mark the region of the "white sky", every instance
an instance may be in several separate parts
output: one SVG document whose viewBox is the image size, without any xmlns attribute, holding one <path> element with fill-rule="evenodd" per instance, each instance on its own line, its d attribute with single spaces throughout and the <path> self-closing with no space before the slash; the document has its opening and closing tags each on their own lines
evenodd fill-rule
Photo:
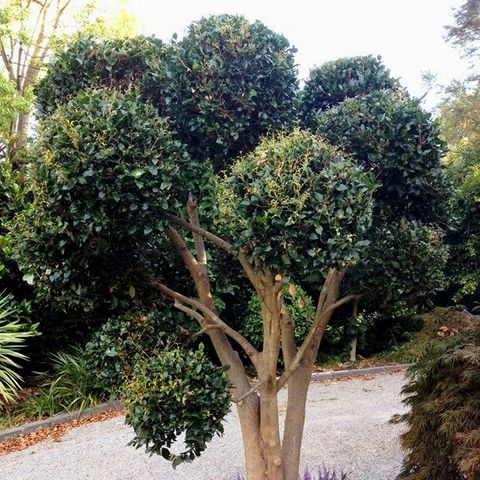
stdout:
<svg viewBox="0 0 480 480">
<path fill-rule="evenodd" d="M 452 22 L 452 9 L 462 4 L 464 0 L 256 0 L 177 0 L 172 1 L 150 0 L 127 0 L 127 8 L 138 17 L 139 33 L 152 34 L 167 41 L 175 31 L 181 37 L 191 22 L 209 14 L 231 13 L 242 14 L 251 20 L 259 19 L 273 30 L 285 35 L 298 50 L 296 57 L 301 78 L 305 78 L 312 67 L 340 57 L 369 54 L 381 55 L 385 64 L 415 96 L 422 96 L 427 90 L 421 79 L 421 73 L 428 70 L 437 74 L 440 82 L 446 83 L 455 78 L 463 78 L 466 74 L 467 62 L 461 59 L 458 51 L 449 46 L 444 39 L 444 26 Z M 426 97 L 426 105 L 430 108 L 438 101 L 438 97 L 431 93 Z"/>
</svg>

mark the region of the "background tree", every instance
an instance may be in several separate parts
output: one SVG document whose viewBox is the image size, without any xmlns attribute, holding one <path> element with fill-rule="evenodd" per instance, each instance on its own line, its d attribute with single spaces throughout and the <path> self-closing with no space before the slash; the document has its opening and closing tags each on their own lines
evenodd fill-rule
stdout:
<svg viewBox="0 0 480 480">
<path fill-rule="evenodd" d="M 466 142 L 457 146 L 455 150 L 449 153 L 449 163 L 448 173 L 457 189 L 451 200 L 451 206 L 454 218 L 452 229 L 449 233 L 447 240 L 451 250 L 451 259 L 448 266 L 449 285 L 446 294 L 447 298 L 452 298 L 454 302 L 462 304 L 471 309 L 477 308 L 480 301 L 480 225 L 478 220 L 480 212 L 480 146 L 477 142 L 473 144 Z"/>
<path fill-rule="evenodd" d="M 455 45 L 463 50 L 465 55 L 472 57 L 477 56 L 480 46 L 480 0 L 466 0 L 455 12 L 454 16 L 455 20 L 454 24 L 447 27 L 447 39 Z"/>
<path fill-rule="evenodd" d="M 116 33 L 120 35 L 131 34 L 132 19 L 120 8 L 116 17 L 99 17 L 95 2 L 76 0 L 6 0 L 0 9 L 0 47 L 1 59 L 5 74 L 15 87 L 16 95 L 28 102 L 32 97 L 32 90 L 39 79 L 52 51 L 59 47 L 77 26 L 86 33 L 98 35 L 107 33 L 105 25 L 109 25 L 109 37 Z M 15 141 L 15 149 L 20 150 L 26 147 L 30 121 L 30 109 L 22 108 L 11 125 L 10 132 Z"/>
<path fill-rule="evenodd" d="M 55 37 L 58 33 L 62 18 L 71 4 L 71 0 L 10 0 L 0 11 L 0 47 L 2 62 L 10 80 L 15 86 L 17 94 L 21 97 L 27 97 L 31 94 L 31 90 L 36 81 L 53 44 Z M 13 126 L 14 131 L 17 137 L 17 149 L 25 148 L 26 144 L 29 126 L 29 112 L 20 112 Z"/>
</svg>

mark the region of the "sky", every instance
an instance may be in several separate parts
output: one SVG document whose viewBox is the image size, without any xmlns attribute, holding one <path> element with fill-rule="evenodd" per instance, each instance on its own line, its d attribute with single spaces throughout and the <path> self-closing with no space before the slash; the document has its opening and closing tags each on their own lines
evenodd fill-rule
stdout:
<svg viewBox="0 0 480 480">
<path fill-rule="evenodd" d="M 467 62 L 461 58 L 459 52 L 446 43 L 444 26 L 452 22 L 453 10 L 466 0 L 259 0 L 177 0 L 173 1 L 149 0 L 127 0 L 126 8 L 137 16 L 139 33 L 155 36 L 167 41 L 175 31 L 181 38 L 189 24 L 203 16 L 225 13 L 245 15 L 250 20 L 260 20 L 273 30 L 286 36 L 298 50 L 296 56 L 300 78 L 305 79 L 312 67 L 337 58 L 368 54 L 381 55 L 384 62 L 394 76 L 398 77 L 413 95 L 420 97 L 428 90 L 422 79 L 422 72 L 430 71 L 438 76 L 438 81 L 445 84 L 456 78 L 464 78 L 467 74 Z M 431 110 L 439 100 L 440 96 L 432 91 L 425 98 L 425 106 Z"/>
</svg>

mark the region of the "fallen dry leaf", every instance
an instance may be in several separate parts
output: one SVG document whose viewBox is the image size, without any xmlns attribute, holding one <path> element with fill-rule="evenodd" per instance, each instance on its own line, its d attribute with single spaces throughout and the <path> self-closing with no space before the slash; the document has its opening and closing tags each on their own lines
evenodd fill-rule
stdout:
<svg viewBox="0 0 480 480">
<path fill-rule="evenodd" d="M 121 409 L 84 417 L 70 421 L 66 423 L 60 424 L 50 428 L 40 428 L 31 433 L 8 439 L 0 443 L 0 456 L 13 452 L 22 450 L 43 441 L 50 440 L 57 442 L 61 441 L 61 437 L 68 431 L 74 428 L 91 423 L 99 421 L 103 421 L 113 417 L 125 414 L 125 410 Z"/>
</svg>

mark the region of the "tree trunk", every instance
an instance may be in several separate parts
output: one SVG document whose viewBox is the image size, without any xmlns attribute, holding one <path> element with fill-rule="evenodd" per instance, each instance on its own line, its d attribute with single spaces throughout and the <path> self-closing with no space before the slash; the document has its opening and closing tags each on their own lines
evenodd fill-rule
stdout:
<svg viewBox="0 0 480 480">
<path fill-rule="evenodd" d="M 330 279 L 327 278 L 319 298 L 316 314 L 316 318 L 322 318 L 316 335 L 310 347 L 305 353 L 301 363 L 287 382 L 288 394 L 287 408 L 282 446 L 282 450 L 285 476 L 284 480 L 298 480 L 300 463 L 300 458 L 305 419 L 306 400 L 316 359 L 324 332 L 333 314 L 334 310 L 324 313 L 326 309 L 335 302 L 339 292 L 340 284 L 344 274 L 334 270 Z"/>
<path fill-rule="evenodd" d="M 311 379 L 311 370 L 306 368 L 299 367 L 289 380 L 288 385 L 288 393 L 287 408 L 282 446 L 282 453 L 284 465 L 285 480 L 297 480 L 299 475 L 300 457 L 305 418 L 305 412 L 307 395 Z"/>
<path fill-rule="evenodd" d="M 357 358 L 356 356 L 357 346 L 357 336 L 356 336 L 351 340 L 350 345 L 351 346 L 350 353 L 350 361 L 355 362 Z"/>
<path fill-rule="evenodd" d="M 356 335 L 352 340 L 350 344 L 351 345 L 350 356 L 350 361 L 356 361 L 357 357 L 356 353 L 357 351 L 357 343 L 358 335 Z M 356 320 L 358 316 L 358 300 L 354 300 L 353 304 L 352 305 L 352 316 L 354 320 Z"/>
<path fill-rule="evenodd" d="M 280 348 L 281 330 L 281 314 L 282 297 L 281 293 L 282 283 L 274 281 L 271 274 L 267 273 L 264 277 L 262 284 L 262 315 L 264 330 L 264 339 L 258 375 L 262 386 L 260 390 L 260 426 L 266 464 L 266 479 L 271 480 L 284 480 L 282 454 L 279 424 L 276 373 Z"/>
<path fill-rule="evenodd" d="M 19 113 L 17 126 L 16 133 L 16 151 L 23 149 L 27 146 L 28 134 L 30 118 L 30 113 Z"/>
</svg>

